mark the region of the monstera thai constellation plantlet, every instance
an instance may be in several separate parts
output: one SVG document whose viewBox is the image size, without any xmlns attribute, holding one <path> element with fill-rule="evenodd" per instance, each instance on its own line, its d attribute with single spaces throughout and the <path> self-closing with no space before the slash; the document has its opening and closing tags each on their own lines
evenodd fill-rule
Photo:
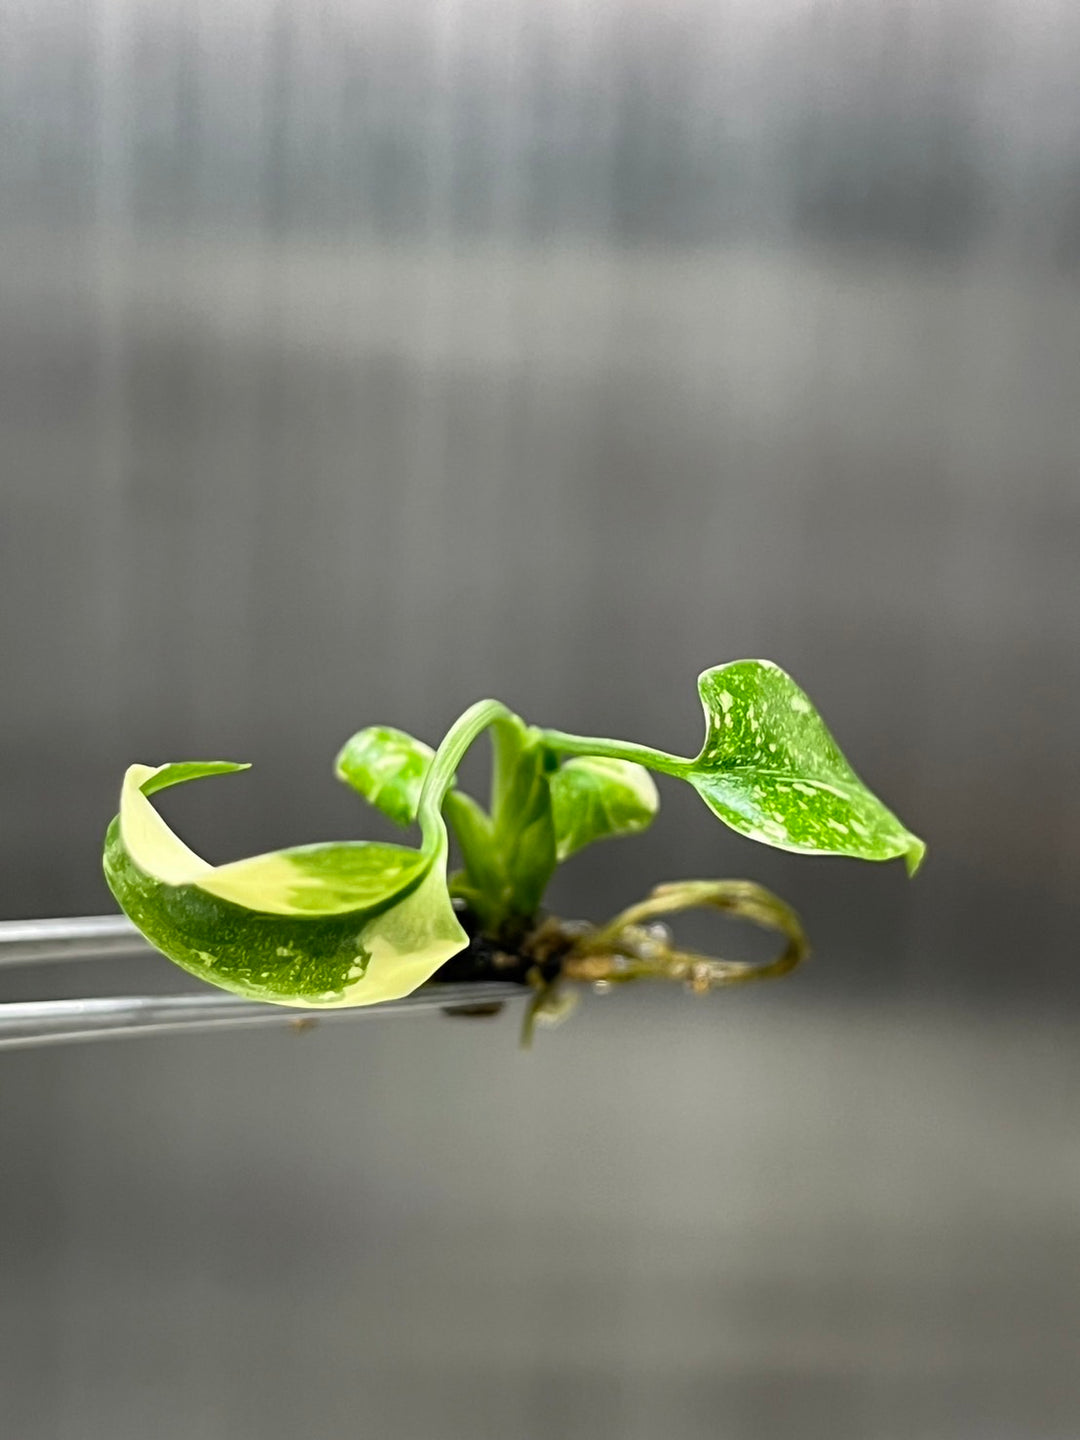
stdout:
<svg viewBox="0 0 1080 1440">
<path fill-rule="evenodd" d="M 514 978 L 534 987 L 530 1018 L 556 1018 L 566 1007 L 565 981 L 607 984 L 642 977 L 672 977 L 697 990 L 791 970 L 807 952 L 806 938 L 792 909 L 751 882 L 699 880 L 664 884 L 603 927 L 561 921 L 542 912 L 545 890 L 558 864 L 595 840 L 639 832 L 652 822 L 660 801 L 650 771 L 689 783 L 717 818 L 744 836 L 782 849 L 879 861 L 901 856 L 914 874 L 925 847 L 865 786 L 847 762 L 805 692 L 769 661 L 743 660 L 706 670 L 697 680 L 707 728 L 700 754 L 688 759 L 633 742 L 583 737 L 527 724 L 495 699 L 477 702 L 461 715 L 435 750 L 397 729 L 372 727 L 354 734 L 336 758 L 337 776 L 403 828 L 419 822 L 419 846 L 360 841 L 305 845 L 213 867 L 173 834 L 151 802 L 156 792 L 179 783 L 247 768 L 221 761 L 130 766 L 123 781 L 119 810 L 106 835 L 104 864 L 107 881 L 124 911 L 156 948 L 201 979 L 249 998 L 302 1008 L 368 1005 L 403 997 L 432 978 Z M 698 906 L 714 907 L 781 933 L 786 944 L 778 958 L 763 964 L 717 960 L 675 948 L 661 915 Z M 456 774 L 467 750 L 484 731 L 492 732 L 493 772 L 488 809 L 457 787 Z M 461 867 L 448 875 L 449 825 Z"/>
</svg>

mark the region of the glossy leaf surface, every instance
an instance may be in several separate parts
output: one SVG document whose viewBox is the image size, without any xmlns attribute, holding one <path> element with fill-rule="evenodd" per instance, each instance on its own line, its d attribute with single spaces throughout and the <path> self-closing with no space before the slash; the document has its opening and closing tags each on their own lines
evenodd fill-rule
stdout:
<svg viewBox="0 0 1080 1440">
<path fill-rule="evenodd" d="M 541 903 L 547 885 L 557 865 L 556 844 L 549 779 L 558 762 L 544 744 L 539 732 L 513 716 L 493 727 L 494 765 L 491 812 L 493 841 L 505 879 L 503 892 L 508 913 L 522 922 L 532 917 Z"/>
<path fill-rule="evenodd" d="M 842 855 L 871 861 L 903 856 L 914 873 L 926 848 L 866 787 L 848 763 L 809 698 L 788 674 L 770 662 L 746 659 L 706 671 L 697 682 L 708 728 L 702 752 L 683 772 L 716 815 L 734 829 L 754 839 L 788 850 Z"/>
<path fill-rule="evenodd" d="M 593 841 L 640 832 L 650 824 L 659 807 L 658 791 L 648 771 L 636 763 L 612 758 L 590 756 L 569 759 L 551 776 L 550 783 L 558 861 L 563 861 Z"/>
<path fill-rule="evenodd" d="M 150 803 L 147 795 L 170 784 L 242 767 L 218 764 L 129 768 L 123 787 L 120 812 L 108 829 L 104 861 L 107 881 L 123 909 L 151 942 L 177 963 L 215 985 L 249 997 L 298 1006 L 364 1005 L 407 995 L 468 942 L 453 911 L 445 883 L 446 842 L 444 829 L 425 850 L 365 842 L 304 846 L 217 867 L 209 865 L 175 835 Z"/>
<path fill-rule="evenodd" d="M 434 751 L 423 742 L 394 727 L 373 726 L 363 729 L 352 736 L 339 753 L 335 762 L 335 772 L 340 779 L 397 824 L 407 826 L 415 820 L 423 784 L 434 758 Z"/>
</svg>

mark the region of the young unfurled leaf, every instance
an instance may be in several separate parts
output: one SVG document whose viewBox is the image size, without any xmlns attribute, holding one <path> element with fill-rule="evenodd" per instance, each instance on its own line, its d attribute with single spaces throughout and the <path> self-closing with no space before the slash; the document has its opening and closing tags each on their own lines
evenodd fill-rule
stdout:
<svg viewBox="0 0 1080 1440">
<path fill-rule="evenodd" d="M 491 818 L 473 798 L 458 788 L 447 792 L 444 803 L 444 813 L 458 844 L 464 866 L 463 872 L 451 877 L 451 892 L 466 902 L 475 914 L 485 920 L 488 916 L 489 897 L 496 897 L 496 910 L 506 887 L 501 854 L 495 838 Z"/>
<path fill-rule="evenodd" d="M 557 863 L 555 835 L 549 779 L 558 762 L 538 732 L 503 707 L 492 723 L 493 769 L 490 813 L 459 790 L 447 790 L 444 799 L 445 814 L 459 842 L 464 869 L 451 880 L 453 893 L 465 901 L 485 933 L 511 946 L 528 928 L 540 906 L 545 889 Z"/>
<path fill-rule="evenodd" d="M 335 771 L 338 777 L 398 825 L 405 827 L 415 820 L 423 784 L 434 758 L 434 752 L 429 746 L 400 730 L 391 727 L 373 726 L 359 731 L 348 740 L 335 759 Z"/>
<path fill-rule="evenodd" d="M 557 865 L 556 844 L 549 780 L 558 763 L 534 727 L 527 726 L 516 716 L 506 716 L 493 727 L 494 762 L 491 813 L 493 838 L 504 877 L 504 897 L 510 920 L 523 923 L 531 919 L 539 907 L 547 885 Z"/>
<path fill-rule="evenodd" d="M 702 750 L 683 772 L 716 815 L 734 829 L 754 839 L 788 850 L 844 855 L 869 860 L 885 860 L 903 855 L 912 874 L 919 864 L 926 848 L 869 790 L 851 768 L 808 697 L 786 673 L 769 661 L 744 660 L 717 667 L 701 674 L 698 684 L 708 730 Z"/>
<path fill-rule="evenodd" d="M 550 778 L 550 784 L 556 837 L 557 857 L 560 862 L 595 840 L 639 832 L 650 824 L 660 805 L 655 784 L 647 770 L 634 762 L 595 756 L 568 759 Z"/>
<path fill-rule="evenodd" d="M 453 911 L 445 881 L 446 835 L 440 824 L 422 849 L 364 842 L 304 846 L 215 867 L 191 851 L 170 829 L 146 797 L 157 790 L 201 776 L 245 767 L 220 763 L 129 768 L 123 785 L 120 812 L 108 829 L 104 859 L 106 878 L 122 908 L 153 944 L 181 966 L 211 983 L 245 996 L 295 1006 L 355 1006 L 406 996 L 468 942 Z"/>
</svg>

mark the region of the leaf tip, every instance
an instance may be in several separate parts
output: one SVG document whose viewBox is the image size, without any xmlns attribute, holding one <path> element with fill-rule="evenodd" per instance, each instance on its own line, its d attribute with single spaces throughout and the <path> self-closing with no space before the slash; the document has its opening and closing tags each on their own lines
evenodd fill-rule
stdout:
<svg viewBox="0 0 1080 1440">
<path fill-rule="evenodd" d="M 153 767 L 136 764 L 128 767 L 124 779 L 124 788 L 134 784 L 147 798 L 159 791 L 190 780 L 251 769 L 251 762 L 210 761 L 206 762 L 172 762 Z"/>
<path fill-rule="evenodd" d="M 909 844 L 904 857 L 906 870 L 909 878 L 914 878 L 925 858 L 927 851 L 927 846 L 918 836 L 909 835 Z"/>
</svg>

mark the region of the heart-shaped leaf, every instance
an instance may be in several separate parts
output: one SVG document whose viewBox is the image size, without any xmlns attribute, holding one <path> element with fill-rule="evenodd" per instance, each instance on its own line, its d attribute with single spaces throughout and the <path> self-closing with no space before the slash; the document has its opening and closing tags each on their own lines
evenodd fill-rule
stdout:
<svg viewBox="0 0 1080 1440">
<path fill-rule="evenodd" d="M 705 671 L 697 681 L 708 728 L 703 749 L 683 772 L 719 819 L 750 838 L 793 851 L 838 854 L 872 861 L 903 856 L 913 874 L 925 853 L 925 846 L 878 800 L 853 771 L 806 694 L 783 670 L 768 661 L 744 660 Z"/>
<path fill-rule="evenodd" d="M 648 771 L 636 763 L 604 757 L 590 756 L 569 759 L 549 777 L 556 838 L 557 858 L 561 862 L 590 843 L 599 839 L 637 833 L 650 824 L 659 807 L 658 791 Z"/>
<path fill-rule="evenodd" d="M 104 859 L 106 878 L 121 907 L 154 945 L 177 963 L 211 983 L 245 996 L 295 1006 L 357 1006 L 398 998 L 411 992 L 468 943 L 445 886 L 446 834 L 440 825 L 423 849 L 364 842 L 303 846 L 214 868 L 194 853 L 170 829 L 146 797 L 168 785 L 244 767 L 215 762 L 158 767 L 131 766 L 124 780 L 120 812 L 108 829 Z"/>
<path fill-rule="evenodd" d="M 434 759 L 434 751 L 421 741 L 394 727 L 372 726 L 356 732 L 340 751 L 335 762 L 335 770 L 338 777 L 396 823 L 404 827 L 415 821 L 423 784 Z"/>
</svg>

